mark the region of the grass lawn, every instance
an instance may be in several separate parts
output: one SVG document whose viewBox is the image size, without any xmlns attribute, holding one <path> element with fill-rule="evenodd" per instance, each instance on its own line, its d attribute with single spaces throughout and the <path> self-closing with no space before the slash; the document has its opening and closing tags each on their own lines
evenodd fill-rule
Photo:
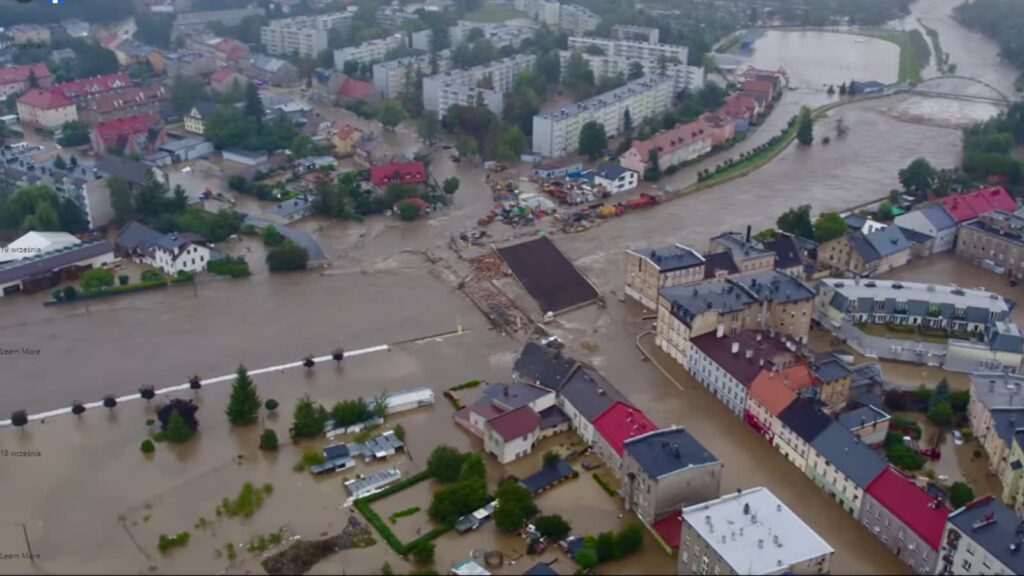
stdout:
<svg viewBox="0 0 1024 576">
<path fill-rule="evenodd" d="M 866 324 L 859 327 L 862 332 L 869 335 L 881 337 L 913 341 L 921 341 L 939 344 L 945 344 L 949 338 L 933 334 L 920 334 L 916 328 L 914 332 L 903 332 L 891 330 L 883 324 Z"/>
<path fill-rule="evenodd" d="M 526 14 L 507 6 L 498 6 L 491 5 L 481 7 L 479 10 L 466 14 L 463 19 L 467 21 L 489 23 L 496 23 L 514 19 L 527 17 Z"/>
<path fill-rule="evenodd" d="M 918 83 L 922 80 L 921 71 L 928 63 L 931 57 L 931 51 L 928 41 L 920 31 L 916 29 L 911 31 L 876 29 L 863 29 L 852 33 L 885 40 L 900 46 L 899 73 L 898 80 L 914 83 Z"/>
</svg>

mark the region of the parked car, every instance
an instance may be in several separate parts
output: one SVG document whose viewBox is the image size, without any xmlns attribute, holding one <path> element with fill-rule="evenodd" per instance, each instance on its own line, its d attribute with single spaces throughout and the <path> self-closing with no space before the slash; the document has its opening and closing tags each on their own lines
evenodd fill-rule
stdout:
<svg viewBox="0 0 1024 576">
<path fill-rule="evenodd" d="M 963 444 L 964 439 L 962 433 L 958 430 L 954 430 L 952 433 L 954 444 L 958 446 Z"/>
</svg>

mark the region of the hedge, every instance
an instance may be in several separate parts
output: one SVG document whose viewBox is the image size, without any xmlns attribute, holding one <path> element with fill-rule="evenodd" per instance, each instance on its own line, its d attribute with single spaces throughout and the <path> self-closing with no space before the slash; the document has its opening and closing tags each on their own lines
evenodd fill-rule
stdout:
<svg viewBox="0 0 1024 576">
<path fill-rule="evenodd" d="M 407 552 L 407 547 L 399 540 L 365 499 L 359 499 L 354 502 L 354 506 L 377 531 L 380 535 L 397 554 L 404 556 Z"/>
<path fill-rule="evenodd" d="M 613 489 L 595 472 L 591 474 L 594 479 L 608 495 L 614 498 L 618 498 L 618 493 Z"/>
<path fill-rule="evenodd" d="M 424 543 L 432 540 L 451 530 L 452 526 L 446 525 L 438 526 L 406 544 L 402 543 L 383 520 L 372 508 L 370 504 L 413 485 L 430 478 L 430 474 L 426 471 L 422 471 L 400 482 L 394 484 L 378 492 L 355 500 L 353 505 L 376 530 L 394 551 L 400 555 L 405 556 L 414 548 Z"/>
<path fill-rule="evenodd" d="M 360 501 L 370 503 L 381 499 L 422 481 L 430 478 L 430 474 L 425 470 L 396 483 L 380 491 L 364 497 L 360 498 L 356 502 Z"/>
<path fill-rule="evenodd" d="M 405 547 L 407 552 L 412 550 L 424 543 L 434 540 L 452 529 L 452 526 L 446 525 L 441 525 L 431 530 L 406 544 Z"/>
</svg>

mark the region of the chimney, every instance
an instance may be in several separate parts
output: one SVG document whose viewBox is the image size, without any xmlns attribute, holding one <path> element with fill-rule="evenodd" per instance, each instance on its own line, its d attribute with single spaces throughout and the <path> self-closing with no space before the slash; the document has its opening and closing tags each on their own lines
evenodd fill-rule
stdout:
<svg viewBox="0 0 1024 576">
<path fill-rule="evenodd" d="M 751 227 L 752 226 L 748 225 L 746 231 L 746 242 L 750 243 L 751 235 Z"/>
<path fill-rule="evenodd" d="M 739 351 L 739 342 L 735 341 L 734 341 L 731 346 L 731 353 L 734 355 L 738 353 Z"/>
<path fill-rule="evenodd" d="M 748 359 L 752 358 L 752 357 L 754 353 L 753 349 L 747 349 L 745 352 L 745 358 Z"/>
</svg>

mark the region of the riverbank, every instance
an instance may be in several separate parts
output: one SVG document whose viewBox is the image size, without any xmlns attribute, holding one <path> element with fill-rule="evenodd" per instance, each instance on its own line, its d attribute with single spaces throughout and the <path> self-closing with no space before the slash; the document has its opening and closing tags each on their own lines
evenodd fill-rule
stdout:
<svg viewBox="0 0 1024 576">
<path fill-rule="evenodd" d="M 922 33 L 918 30 L 893 30 L 881 28 L 877 29 L 852 29 L 844 33 L 859 35 L 881 39 L 895 44 L 900 47 L 899 68 L 899 81 L 916 84 L 922 82 L 922 71 L 928 64 L 932 54 L 927 41 Z"/>
</svg>

